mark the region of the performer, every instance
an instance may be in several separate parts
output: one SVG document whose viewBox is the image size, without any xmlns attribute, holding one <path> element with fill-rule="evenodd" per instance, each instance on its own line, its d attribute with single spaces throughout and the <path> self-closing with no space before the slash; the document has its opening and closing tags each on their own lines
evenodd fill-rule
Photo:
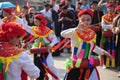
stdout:
<svg viewBox="0 0 120 80">
<path fill-rule="evenodd" d="M 58 74 L 57 70 L 54 66 L 54 64 L 52 54 L 52 47 L 57 43 L 57 39 L 54 32 L 49 28 L 45 25 L 47 25 L 47 22 L 42 14 L 39 14 L 35 15 L 35 17 L 34 22 L 36 26 L 33 26 L 31 27 L 25 24 L 28 24 L 24 22 L 26 22 L 26 21 L 23 15 L 24 28 L 28 31 L 26 32 L 28 32 L 34 36 L 36 38 L 37 38 L 33 44 L 31 52 L 34 53 L 34 62 L 37 67 L 41 70 L 40 74 L 41 74 L 38 79 L 39 80 L 44 80 L 46 77 L 46 80 L 48 80 L 48 76 L 47 73 L 48 73 L 54 78 L 52 79 L 58 80 Z M 37 53 L 36 51 L 37 49 Z"/>
<path fill-rule="evenodd" d="M 77 27 L 75 28 L 68 29 L 61 32 L 61 34 L 63 37 L 70 38 L 71 40 L 72 56 L 71 55 L 72 59 L 73 60 L 67 60 L 66 64 L 66 68 L 68 72 L 66 74 L 64 80 L 100 80 L 98 72 L 96 68 L 99 64 L 100 63 L 98 58 L 94 58 L 96 57 L 91 53 L 94 52 L 98 54 L 102 55 L 104 54 L 110 58 L 111 58 L 111 55 L 106 51 L 102 49 L 97 46 L 96 46 L 95 42 L 96 38 L 96 33 L 88 27 L 92 26 L 90 25 L 92 21 L 93 16 L 93 12 L 89 9 L 85 9 L 83 10 L 82 10 L 78 13 L 79 23 Z"/>
<path fill-rule="evenodd" d="M 104 59 L 100 59 L 103 61 L 101 61 L 101 65 L 103 65 L 103 68 L 110 67 L 114 68 L 115 66 L 115 51 L 114 53 L 115 48 L 115 44 L 113 40 L 112 41 L 113 37 L 113 34 L 111 30 L 112 28 L 112 24 L 113 20 L 116 15 L 114 12 L 114 4 L 107 4 L 107 8 L 108 14 L 105 14 L 102 18 L 102 23 L 101 21 L 102 29 L 102 35 L 101 44 L 101 48 L 102 48 L 106 50 L 112 55 L 112 59 L 111 64 L 110 66 L 110 60 L 104 56 L 100 57 Z"/>
<path fill-rule="evenodd" d="M 120 23 L 119 20 L 120 22 L 120 14 L 118 14 L 118 16 L 114 19 L 113 23 L 113 27 L 112 30 L 115 35 L 113 36 L 115 37 L 116 49 L 115 48 L 116 52 L 115 50 L 116 54 L 115 57 L 116 63 L 116 67 L 118 67 L 119 71 L 118 77 L 120 77 L 120 25 L 119 27 Z"/>
<path fill-rule="evenodd" d="M 2 21 L 0 24 L 2 23 L 15 22 L 21 24 L 22 22 L 20 18 L 19 17 L 12 14 L 13 10 L 13 8 L 4 8 L 2 9 L 3 13 L 4 14 L 2 14 L 4 18 L 2 19 L 0 19 L 0 21 Z"/>
<path fill-rule="evenodd" d="M 19 47 L 20 43 L 19 45 L 21 38 L 22 40 L 22 36 L 24 36 L 26 31 L 18 24 L 17 24 L 13 22 L 8 22 L 10 23 L 3 24 L 1 25 L 0 32 L 0 80 L 21 80 L 21 71 L 24 70 L 27 74 L 29 76 L 32 78 L 37 78 L 39 77 L 39 73 L 40 71 L 33 63 L 29 58 L 27 54 L 24 50 Z"/>
<path fill-rule="evenodd" d="M 0 24 L 4 23 L 13 22 L 17 23 L 22 24 L 22 20 L 17 16 L 12 14 L 13 10 L 14 12 L 13 8 L 4 8 L 2 9 L 3 13 L 2 11 L 3 14 L 2 14 L 4 18 L 2 19 L 0 19 Z M 22 75 L 23 79 L 24 78 L 23 80 L 27 80 L 27 77 L 26 72 L 25 74 L 23 70 Z M 25 78 L 26 77 L 26 79 Z"/>
</svg>

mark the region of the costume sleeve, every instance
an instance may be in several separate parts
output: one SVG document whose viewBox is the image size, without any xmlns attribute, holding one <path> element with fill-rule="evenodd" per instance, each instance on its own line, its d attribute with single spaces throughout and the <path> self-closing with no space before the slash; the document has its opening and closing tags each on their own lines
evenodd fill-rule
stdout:
<svg viewBox="0 0 120 80">
<path fill-rule="evenodd" d="M 111 29 L 112 28 L 112 24 L 106 24 L 103 19 L 102 20 L 101 24 L 103 29 Z"/>
<path fill-rule="evenodd" d="M 19 60 L 19 65 L 21 66 L 21 70 L 22 68 L 27 74 L 29 76 L 32 78 L 38 78 L 40 73 L 40 71 L 33 63 L 29 58 L 27 54 L 27 52 L 23 52 L 20 56 L 18 62 Z"/>
<path fill-rule="evenodd" d="M 25 18 L 22 18 L 22 25 L 28 33 L 32 34 L 33 36 L 33 31 L 30 25 L 29 27 L 27 21 Z"/>
<path fill-rule="evenodd" d="M 96 45 L 93 51 L 94 52 L 98 54 L 104 55 L 103 54 L 104 49 L 103 51 L 103 49 L 97 46 Z"/>
<path fill-rule="evenodd" d="M 52 32 L 49 36 L 49 37 L 52 41 L 50 44 L 51 47 L 53 47 L 58 41 L 56 36 L 54 32 Z"/>
<path fill-rule="evenodd" d="M 63 31 L 62 30 L 61 35 L 62 37 L 71 38 L 72 38 L 73 32 L 76 30 L 74 29 L 68 29 Z"/>
</svg>

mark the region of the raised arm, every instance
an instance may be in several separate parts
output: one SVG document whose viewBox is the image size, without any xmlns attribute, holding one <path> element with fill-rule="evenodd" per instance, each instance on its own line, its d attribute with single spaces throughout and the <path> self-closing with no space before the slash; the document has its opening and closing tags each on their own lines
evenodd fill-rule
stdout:
<svg viewBox="0 0 120 80">
<path fill-rule="evenodd" d="M 102 6 L 101 5 L 104 1 L 105 0 L 100 0 L 98 4 L 98 7 Z"/>
<path fill-rule="evenodd" d="M 67 38 L 71 38 L 75 30 L 75 28 L 70 28 L 72 29 L 68 29 L 61 32 L 61 36 Z"/>
<path fill-rule="evenodd" d="M 25 18 L 22 18 L 22 25 L 28 33 L 32 34 L 33 36 L 33 31 L 30 25 L 29 27 L 27 21 Z"/>
</svg>

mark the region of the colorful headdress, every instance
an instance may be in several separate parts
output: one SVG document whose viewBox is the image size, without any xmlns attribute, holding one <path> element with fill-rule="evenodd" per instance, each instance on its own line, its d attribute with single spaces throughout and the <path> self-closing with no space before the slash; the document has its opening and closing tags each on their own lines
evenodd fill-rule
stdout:
<svg viewBox="0 0 120 80">
<path fill-rule="evenodd" d="M 15 37 L 19 37 L 24 35 L 26 32 L 19 24 L 12 22 L 8 22 L 10 23 L 2 24 L 0 27 L 0 63 L 5 64 L 6 64 L 5 73 L 8 69 L 8 67 L 10 63 L 11 63 L 13 59 L 18 59 L 18 57 L 22 50 L 17 47 L 12 45 L 8 43 L 9 41 L 10 40 Z M 2 69 L 3 68 L 0 68 L 0 72 Z"/>
<path fill-rule="evenodd" d="M 116 7 L 115 11 L 120 11 L 120 5 Z"/>
<path fill-rule="evenodd" d="M 109 3 L 105 6 L 108 8 L 111 7 L 115 7 L 115 5 L 111 3 Z"/>
<path fill-rule="evenodd" d="M 45 18 L 42 14 L 39 14 L 35 15 L 35 18 L 41 21 L 41 26 L 40 24 L 41 29 L 44 29 L 45 28 L 47 24 L 47 20 L 45 20 Z"/>
<path fill-rule="evenodd" d="M 0 42 L 7 42 L 11 39 L 15 37 L 17 37 L 24 36 L 26 32 L 22 27 L 22 26 L 18 24 L 13 22 L 10 22 L 6 24 L 2 24 L 1 28 L 0 29 Z"/>
<path fill-rule="evenodd" d="M 93 18 L 94 14 L 92 10 L 88 9 L 82 9 L 84 10 L 80 10 L 78 14 L 78 18 L 82 16 L 82 15 L 87 13 L 88 14 Z"/>
<path fill-rule="evenodd" d="M 13 8 L 3 8 L 2 10 L 10 14 L 12 14 L 13 10 Z"/>
</svg>

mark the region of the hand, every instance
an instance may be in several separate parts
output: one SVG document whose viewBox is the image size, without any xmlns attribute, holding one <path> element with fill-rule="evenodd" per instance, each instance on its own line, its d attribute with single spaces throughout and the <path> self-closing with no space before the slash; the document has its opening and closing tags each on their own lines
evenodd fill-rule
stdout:
<svg viewBox="0 0 120 80">
<path fill-rule="evenodd" d="M 25 18 L 26 14 L 24 11 L 22 14 L 21 12 L 21 17 L 24 18 Z"/>
<path fill-rule="evenodd" d="M 50 45 L 46 48 L 48 48 L 48 52 L 52 53 L 52 47 Z"/>
<path fill-rule="evenodd" d="M 115 30 L 116 34 L 119 34 L 120 32 L 120 28 L 118 27 L 117 26 Z"/>
<path fill-rule="evenodd" d="M 111 60 L 112 60 L 112 56 L 110 55 L 111 54 L 106 51 L 103 51 L 104 54 Z"/>
</svg>

